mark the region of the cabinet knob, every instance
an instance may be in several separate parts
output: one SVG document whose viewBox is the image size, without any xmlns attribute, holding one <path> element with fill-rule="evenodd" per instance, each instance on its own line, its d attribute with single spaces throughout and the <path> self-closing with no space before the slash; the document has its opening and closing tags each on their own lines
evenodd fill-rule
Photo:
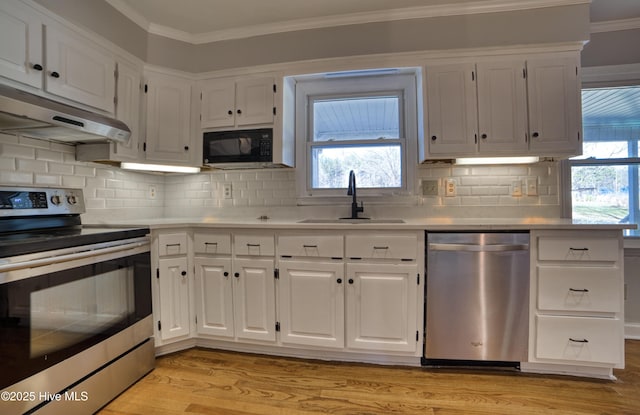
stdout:
<svg viewBox="0 0 640 415">
<path fill-rule="evenodd" d="M 437 139 L 437 138 L 434 134 L 431 138 L 432 141 L 436 141 Z"/>
<path fill-rule="evenodd" d="M 340 278 L 338 278 L 337 281 L 338 284 L 341 284 L 342 283 L 342 279 Z"/>
<path fill-rule="evenodd" d="M 52 72 L 51 72 L 50 76 L 54 78 L 59 78 L 60 76 L 60 74 L 58 72 L 54 71 Z"/>
<path fill-rule="evenodd" d="M 354 280 L 350 278 L 348 281 L 349 284 L 353 284 L 354 282 Z"/>
<path fill-rule="evenodd" d="M 182 271 L 181 274 L 182 276 L 186 276 L 187 274 L 187 272 L 186 271 Z"/>
<path fill-rule="evenodd" d="M 234 272 L 234 277 L 237 278 L 239 278 L 240 275 L 237 271 L 235 274 Z"/>
<path fill-rule="evenodd" d="M 487 138 L 487 134 L 482 134 L 481 137 L 482 139 L 486 139 Z"/>
<path fill-rule="evenodd" d="M 36 64 L 32 65 L 32 67 L 33 69 L 38 71 L 42 71 L 43 69 L 42 65 L 38 64 Z"/>
<path fill-rule="evenodd" d="M 231 110 L 229 110 L 228 113 L 228 115 L 233 115 L 233 111 Z"/>
<path fill-rule="evenodd" d="M 229 275 L 229 273 L 225 271 L 224 274 L 223 272 L 224 277 L 228 277 Z"/>
<path fill-rule="evenodd" d="M 184 146 L 184 150 L 187 151 L 189 150 L 189 146 Z"/>
<path fill-rule="evenodd" d="M 539 133 L 537 132 L 535 132 L 531 135 L 535 138 L 539 137 Z"/>
<path fill-rule="evenodd" d="M 238 109 L 237 112 L 237 114 L 240 114 L 238 115 L 242 114 L 242 110 L 240 109 Z"/>
</svg>

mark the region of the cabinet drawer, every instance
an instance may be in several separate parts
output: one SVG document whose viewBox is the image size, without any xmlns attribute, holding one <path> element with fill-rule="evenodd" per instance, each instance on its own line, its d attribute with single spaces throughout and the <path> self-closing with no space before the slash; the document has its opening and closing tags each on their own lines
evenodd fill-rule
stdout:
<svg viewBox="0 0 640 415">
<path fill-rule="evenodd" d="M 623 335 L 622 330 L 622 323 L 619 319 L 575 317 L 537 316 L 536 358 L 543 359 L 566 360 L 566 361 L 614 364 L 621 364 Z"/>
<path fill-rule="evenodd" d="M 621 295 L 622 285 L 622 276 L 619 268 L 615 267 L 554 267 L 540 266 L 538 270 L 538 309 L 543 310 L 577 311 L 592 312 L 609 312 L 614 313 L 622 311 L 622 299 Z"/>
<path fill-rule="evenodd" d="M 231 238 L 230 234 L 220 233 L 194 233 L 194 252 L 196 255 L 201 254 L 216 254 L 227 255 L 231 254 Z"/>
<path fill-rule="evenodd" d="M 392 234 L 388 235 L 380 234 L 365 234 L 361 235 L 346 235 L 346 258 L 353 258 L 395 259 L 414 260 L 417 258 L 417 249 L 418 243 L 416 234 L 404 235 Z"/>
<path fill-rule="evenodd" d="M 303 257 L 317 257 L 342 258 L 344 254 L 344 244 L 342 235 L 283 235 L 278 238 L 278 251 L 280 256 Z"/>
<path fill-rule="evenodd" d="M 234 234 L 234 251 L 235 255 L 267 256 L 275 256 L 274 241 L 274 235 L 243 234 Z"/>
<path fill-rule="evenodd" d="M 180 255 L 187 255 L 187 233 L 175 233 L 173 234 L 160 234 L 158 237 L 158 242 L 159 256 Z"/>
<path fill-rule="evenodd" d="M 612 238 L 584 237 L 586 238 L 570 237 L 540 237 L 538 241 L 538 260 L 544 260 L 567 261 L 617 261 L 619 256 L 619 244 L 618 239 Z"/>
</svg>

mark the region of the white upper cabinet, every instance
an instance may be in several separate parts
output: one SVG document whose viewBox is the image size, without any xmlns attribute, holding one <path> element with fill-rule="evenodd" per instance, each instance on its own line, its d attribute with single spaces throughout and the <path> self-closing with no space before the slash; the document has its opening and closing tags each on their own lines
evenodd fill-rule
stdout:
<svg viewBox="0 0 640 415">
<path fill-rule="evenodd" d="M 426 129 L 424 151 L 420 160 L 481 156 L 523 156 L 564 157 L 581 154 L 581 124 L 579 67 L 576 57 L 546 58 L 521 59 L 483 60 L 477 63 L 461 63 L 426 66 Z"/>
<path fill-rule="evenodd" d="M 115 60 L 113 56 L 98 45 L 83 38 L 78 34 L 60 27 L 48 26 L 45 29 L 46 57 L 45 78 L 45 90 L 49 93 L 113 113 L 114 109 L 115 79 Z"/>
<path fill-rule="evenodd" d="M 208 80 L 203 83 L 201 89 L 201 129 L 218 128 L 232 128 L 268 124 L 274 124 L 274 114 L 275 80 L 273 76 L 262 77 L 241 79 L 228 79 L 230 78 Z"/>
<path fill-rule="evenodd" d="M 42 47 L 42 33 L 43 23 L 39 16 L 23 6 L 13 2 L 2 1 L 0 5 L 0 39 L 4 39 L 0 44 L 0 76 L 38 88 L 42 88 L 42 73 L 44 66 Z"/>
<path fill-rule="evenodd" d="M 507 61 L 485 62 L 477 64 L 478 123 L 479 152 L 483 154 L 499 155 L 527 151 L 527 103 L 525 65 L 524 59 L 523 60 Z"/>
<path fill-rule="evenodd" d="M 579 68 L 577 58 L 553 59 L 540 59 L 527 60 L 528 80 L 529 119 L 532 153 L 549 156 L 560 155 L 576 155 L 581 154 L 581 106 Z"/>
<path fill-rule="evenodd" d="M 191 102 L 191 81 L 180 77 L 154 72 L 147 72 L 147 108 L 145 158 L 152 161 L 187 164 L 192 162 L 196 147 L 190 130 Z"/>
<path fill-rule="evenodd" d="M 136 65 L 123 60 L 118 60 L 117 67 L 116 102 L 116 118 L 122 121 L 128 126 L 131 131 L 131 135 L 128 143 L 122 143 L 112 144 L 119 159 L 137 159 L 139 156 L 139 145 L 141 134 L 141 122 L 140 118 L 141 106 L 141 93 L 142 71 L 141 65 Z"/>
<path fill-rule="evenodd" d="M 82 35 L 46 18 L 25 4 L 14 2 L 1 2 L 0 7 L 0 37 L 11 41 L 3 41 L 0 46 L 0 75 L 13 81 L 40 89 L 47 93 L 105 111 L 114 114 L 115 78 L 115 60 L 112 53 Z"/>
<path fill-rule="evenodd" d="M 445 156 L 451 154 L 475 154 L 477 150 L 476 138 L 477 132 L 477 110 L 475 72 L 474 64 L 448 64 L 446 65 L 430 65 L 426 67 L 427 89 L 427 101 L 428 137 L 427 135 L 429 153 L 434 156 Z"/>
</svg>

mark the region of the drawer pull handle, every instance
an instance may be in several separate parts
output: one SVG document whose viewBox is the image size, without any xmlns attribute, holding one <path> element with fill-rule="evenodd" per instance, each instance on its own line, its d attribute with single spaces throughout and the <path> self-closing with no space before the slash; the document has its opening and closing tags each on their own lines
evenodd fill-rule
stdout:
<svg viewBox="0 0 640 415">
<path fill-rule="evenodd" d="M 260 247 L 260 244 L 255 244 L 247 243 L 246 246 L 249 247 Z"/>
<path fill-rule="evenodd" d="M 569 288 L 569 291 L 572 292 L 588 293 L 590 291 L 587 289 L 579 289 Z"/>
<path fill-rule="evenodd" d="M 171 244 L 166 244 L 166 247 L 178 246 L 182 245 L 179 243 L 175 243 Z"/>
<path fill-rule="evenodd" d="M 374 246 L 373 249 L 376 250 L 387 250 L 390 248 L 387 246 Z"/>
<path fill-rule="evenodd" d="M 303 248 L 313 248 L 317 249 L 319 247 L 316 245 L 303 245 Z"/>
<path fill-rule="evenodd" d="M 590 342 L 586 339 L 577 339 L 569 338 L 570 341 L 576 343 L 583 343 L 585 344 Z"/>
<path fill-rule="evenodd" d="M 589 251 L 589 248 L 574 248 L 570 247 L 569 250 L 572 251 L 582 251 L 584 252 Z"/>
<path fill-rule="evenodd" d="M 206 246 L 211 245 L 217 246 L 219 244 L 216 242 L 205 242 L 205 244 Z"/>
</svg>

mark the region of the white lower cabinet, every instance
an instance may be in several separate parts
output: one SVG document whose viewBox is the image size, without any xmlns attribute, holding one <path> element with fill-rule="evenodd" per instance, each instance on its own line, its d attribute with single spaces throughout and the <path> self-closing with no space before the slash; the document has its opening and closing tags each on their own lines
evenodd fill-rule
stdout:
<svg viewBox="0 0 640 415">
<path fill-rule="evenodd" d="M 287 261 L 279 262 L 279 317 L 282 343 L 288 345 L 319 346 L 340 349 L 344 348 L 344 265 L 342 261 L 333 262 Z"/>
<path fill-rule="evenodd" d="M 276 338 L 275 297 L 274 259 L 246 259 L 235 259 L 233 264 L 234 272 L 234 313 L 236 332 L 236 339 L 241 340 L 255 340 L 275 342 Z"/>
<path fill-rule="evenodd" d="M 273 235 L 256 234 L 258 235 L 242 234 L 234 235 L 228 232 L 204 232 L 196 231 L 194 235 L 195 295 L 196 335 L 206 337 L 239 341 L 260 341 L 275 342 L 276 336 L 274 260 L 273 255 Z M 237 254 L 248 255 L 247 247 L 256 255 L 263 251 L 265 256 L 247 256 L 238 257 Z M 235 244 L 231 243 L 233 237 Z"/>
<path fill-rule="evenodd" d="M 194 261 L 195 267 L 195 290 L 196 330 L 198 335 L 202 335 L 223 337 L 232 339 L 234 335 L 233 283 L 231 275 L 231 259 L 196 257 Z"/>
<path fill-rule="evenodd" d="M 419 338 L 416 321 L 418 277 L 416 265 L 382 264 L 358 264 L 348 263 L 347 268 L 347 279 L 346 296 L 347 312 L 346 327 L 348 348 L 375 351 L 413 352 L 416 350 Z"/>
<path fill-rule="evenodd" d="M 174 258 L 160 258 L 157 273 L 157 287 L 160 304 L 159 317 L 156 328 L 160 338 L 161 342 L 164 342 L 178 338 L 188 337 L 190 333 L 190 315 L 189 296 L 190 284 L 189 282 L 187 260 L 186 256 Z"/>
<path fill-rule="evenodd" d="M 523 365 L 523 370 L 607 377 L 613 377 L 612 368 L 624 368 L 624 325 L 623 308 L 624 304 L 623 251 L 622 234 L 618 231 L 597 230 L 531 231 L 531 291 L 529 361 Z"/>
</svg>

